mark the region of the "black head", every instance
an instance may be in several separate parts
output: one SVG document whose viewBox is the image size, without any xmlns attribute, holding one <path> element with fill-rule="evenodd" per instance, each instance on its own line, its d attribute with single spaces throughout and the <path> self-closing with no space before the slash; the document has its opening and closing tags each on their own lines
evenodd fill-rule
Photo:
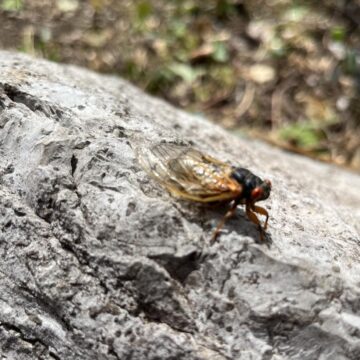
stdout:
<svg viewBox="0 0 360 360">
<path fill-rule="evenodd" d="M 233 168 L 233 171 L 231 175 L 236 181 L 244 187 L 242 194 L 242 198 L 246 199 L 252 203 L 263 200 L 267 199 L 269 197 L 271 189 L 271 184 L 270 180 L 263 180 L 258 177 L 248 170 L 244 168 Z"/>
</svg>

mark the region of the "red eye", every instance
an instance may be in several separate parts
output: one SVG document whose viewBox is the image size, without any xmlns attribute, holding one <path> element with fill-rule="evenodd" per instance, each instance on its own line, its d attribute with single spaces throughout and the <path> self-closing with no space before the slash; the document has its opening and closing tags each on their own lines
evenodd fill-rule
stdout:
<svg viewBox="0 0 360 360">
<path fill-rule="evenodd" d="M 251 198 L 254 200 L 261 198 L 263 195 L 263 190 L 259 187 L 257 187 L 253 189 L 251 193 Z"/>
</svg>

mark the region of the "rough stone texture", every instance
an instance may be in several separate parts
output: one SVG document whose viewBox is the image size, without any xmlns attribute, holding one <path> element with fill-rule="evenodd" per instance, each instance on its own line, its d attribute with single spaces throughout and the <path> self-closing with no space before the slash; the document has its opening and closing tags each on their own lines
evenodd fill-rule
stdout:
<svg viewBox="0 0 360 360">
<path fill-rule="evenodd" d="M 118 78 L 99 75 L 75 67 L 58 65 L 17 54 L 0 52 L 0 346 L 3 359 L 242 359 L 360 360 L 360 177 L 338 168 L 286 153 L 255 141 L 237 138 L 203 119 L 178 111 L 162 101 L 150 97 Z M 272 179 L 273 187 L 271 198 L 264 203 L 271 215 L 268 232 L 272 242 L 267 245 L 258 243 L 258 230 L 245 217 L 242 209 L 227 224 L 217 244 L 208 245 L 213 229 L 227 207 L 204 207 L 172 198 L 145 174 L 136 161 L 136 149 L 161 140 L 188 142 L 217 158 L 247 167 L 257 174 Z"/>
</svg>

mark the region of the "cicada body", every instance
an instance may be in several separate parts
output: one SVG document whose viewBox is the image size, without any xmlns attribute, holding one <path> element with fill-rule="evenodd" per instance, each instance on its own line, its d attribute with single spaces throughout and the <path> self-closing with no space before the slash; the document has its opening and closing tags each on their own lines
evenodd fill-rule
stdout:
<svg viewBox="0 0 360 360">
<path fill-rule="evenodd" d="M 271 182 L 267 180 L 262 180 L 247 169 L 229 165 L 188 146 L 169 143 L 160 143 L 148 149 L 141 150 L 139 154 L 139 160 L 145 171 L 170 192 L 173 196 L 188 200 L 206 203 L 224 201 L 233 201 L 232 206 L 214 232 L 213 240 L 215 240 L 226 220 L 234 214 L 239 204 L 245 204 L 247 217 L 259 227 L 261 239 L 263 240 L 268 218 L 268 214 L 265 209 L 255 205 L 256 202 L 267 199 L 271 190 Z M 255 213 L 267 216 L 263 228 Z"/>
</svg>

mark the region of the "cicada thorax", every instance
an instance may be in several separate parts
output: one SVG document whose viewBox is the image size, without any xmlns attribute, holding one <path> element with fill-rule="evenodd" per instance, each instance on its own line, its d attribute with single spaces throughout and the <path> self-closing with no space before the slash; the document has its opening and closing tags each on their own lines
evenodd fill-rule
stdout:
<svg viewBox="0 0 360 360">
<path fill-rule="evenodd" d="M 255 175 L 247 169 L 238 167 L 233 167 L 232 170 L 231 177 L 237 181 L 237 182 L 243 186 L 243 190 L 240 198 L 247 200 L 245 201 L 254 202 L 264 200 L 269 197 L 271 188 L 271 184 L 269 180 L 263 180 L 259 177 Z"/>
</svg>

